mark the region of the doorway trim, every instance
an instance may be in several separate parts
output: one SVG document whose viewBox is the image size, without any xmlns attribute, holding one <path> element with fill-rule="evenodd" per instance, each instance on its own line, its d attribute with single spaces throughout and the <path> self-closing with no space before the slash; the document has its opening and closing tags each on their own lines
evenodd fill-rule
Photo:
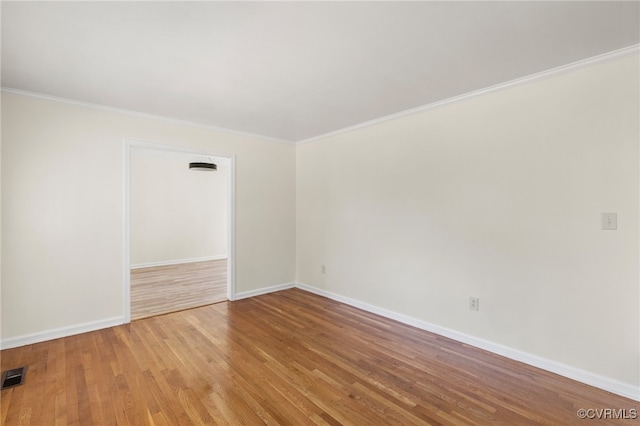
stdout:
<svg viewBox="0 0 640 426">
<path fill-rule="evenodd" d="M 131 233 L 130 223 L 131 207 L 131 149 L 136 148 L 197 155 L 222 158 L 228 160 L 229 169 L 228 184 L 227 215 L 228 215 L 227 224 L 228 239 L 227 248 L 227 298 L 230 302 L 236 299 L 235 278 L 235 154 L 214 151 L 198 148 L 169 145 L 127 138 L 124 142 L 125 175 L 124 180 L 124 281 L 123 291 L 124 315 L 123 321 L 125 324 L 131 322 L 131 282 L 130 277 L 131 261 L 130 257 Z"/>
</svg>

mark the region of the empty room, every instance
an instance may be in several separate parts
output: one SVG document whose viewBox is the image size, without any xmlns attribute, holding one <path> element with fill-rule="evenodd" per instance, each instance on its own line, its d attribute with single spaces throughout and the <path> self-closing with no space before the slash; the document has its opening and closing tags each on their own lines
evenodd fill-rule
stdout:
<svg viewBox="0 0 640 426">
<path fill-rule="evenodd" d="M 1 1 L 1 151 L 0 424 L 5 425 L 528 425 L 637 424 L 640 410 L 640 1 L 490 2 L 481 1 L 115 2 Z"/>
</svg>

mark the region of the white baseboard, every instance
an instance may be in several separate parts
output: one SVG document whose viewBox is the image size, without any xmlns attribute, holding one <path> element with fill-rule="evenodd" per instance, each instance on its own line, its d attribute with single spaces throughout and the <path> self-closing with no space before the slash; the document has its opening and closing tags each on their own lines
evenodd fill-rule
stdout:
<svg viewBox="0 0 640 426">
<path fill-rule="evenodd" d="M 115 317 L 66 327 L 57 328 L 40 332 L 13 337 L 0 339 L 0 350 L 8 349 L 46 341 L 70 336 L 124 324 L 124 317 Z M 240 293 L 236 293 L 235 300 L 238 300 L 287 289 L 294 288 L 297 283 L 287 283 Z"/>
<path fill-rule="evenodd" d="M 227 259 L 227 255 L 220 255 L 218 256 L 211 256 L 195 258 L 173 260 L 165 261 L 151 262 L 135 264 L 131 265 L 129 269 L 137 269 L 150 267 L 163 266 L 173 265 L 178 264 L 199 262 L 203 261 L 218 260 Z"/>
<path fill-rule="evenodd" d="M 58 328 L 30 334 L 0 340 L 0 347 L 2 350 L 60 338 L 83 333 L 120 325 L 124 323 L 124 317 L 115 317 L 66 327 Z"/>
<path fill-rule="evenodd" d="M 399 322 L 495 353 L 562 376 L 635 400 L 640 402 L 640 388 L 629 384 L 618 381 L 551 360 L 459 332 L 402 314 L 378 307 L 347 297 L 300 283 L 287 283 L 244 292 L 236 293 L 235 300 L 239 300 L 288 289 L 295 287 Z M 124 317 L 114 317 L 101 320 L 24 335 L 0 340 L 0 349 L 7 349 L 88 332 L 119 325 L 124 323 Z"/>
<path fill-rule="evenodd" d="M 287 283 L 249 291 L 238 293 L 237 292 L 235 296 L 235 300 L 239 300 L 252 297 L 279 291 L 288 289 L 296 287 L 296 283 Z"/>
<path fill-rule="evenodd" d="M 535 355 L 446 328 L 402 314 L 381 308 L 353 299 L 307 285 L 298 282 L 295 287 L 387 318 L 467 344 L 486 350 L 491 352 L 571 379 L 591 386 L 635 400 L 640 402 L 640 388 L 632 385 L 615 380 Z"/>
</svg>

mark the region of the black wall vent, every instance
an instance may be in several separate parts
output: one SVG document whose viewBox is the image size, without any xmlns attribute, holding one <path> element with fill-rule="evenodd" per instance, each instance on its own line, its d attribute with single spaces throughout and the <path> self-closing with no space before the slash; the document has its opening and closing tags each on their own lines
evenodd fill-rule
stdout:
<svg viewBox="0 0 640 426">
<path fill-rule="evenodd" d="M 23 384 L 26 373 L 26 367 L 19 367 L 19 368 L 8 370 L 2 373 L 2 382 L 1 389 L 3 389 Z"/>
</svg>

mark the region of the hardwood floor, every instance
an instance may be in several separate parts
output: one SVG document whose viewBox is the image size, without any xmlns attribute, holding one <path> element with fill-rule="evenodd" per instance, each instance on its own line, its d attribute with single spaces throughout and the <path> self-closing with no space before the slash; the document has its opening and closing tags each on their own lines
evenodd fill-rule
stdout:
<svg viewBox="0 0 640 426">
<path fill-rule="evenodd" d="M 597 419 L 579 420 L 578 409 L 623 409 L 628 417 L 640 407 L 638 403 L 439 336 L 437 336 L 297 289 L 293 289 L 233 302 L 227 302 L 136 321 L 130 324 L 28 346 L 2 351 L 2 370 L 28 365 L 28 374 L 24 385 L 2 391 L 1 417 L 2 425 L 75 425 L 216 424 L 239 425 L 277 424 L 288 425 L 508 425 L 637 424 L 637 420 Z"/>
<path fill-rule="evenodd" d="M 227 300 L 227 259 L 223 259 L 135 269 L 131 269 L 131 320 L 202 306 Z"/>
</svg>

